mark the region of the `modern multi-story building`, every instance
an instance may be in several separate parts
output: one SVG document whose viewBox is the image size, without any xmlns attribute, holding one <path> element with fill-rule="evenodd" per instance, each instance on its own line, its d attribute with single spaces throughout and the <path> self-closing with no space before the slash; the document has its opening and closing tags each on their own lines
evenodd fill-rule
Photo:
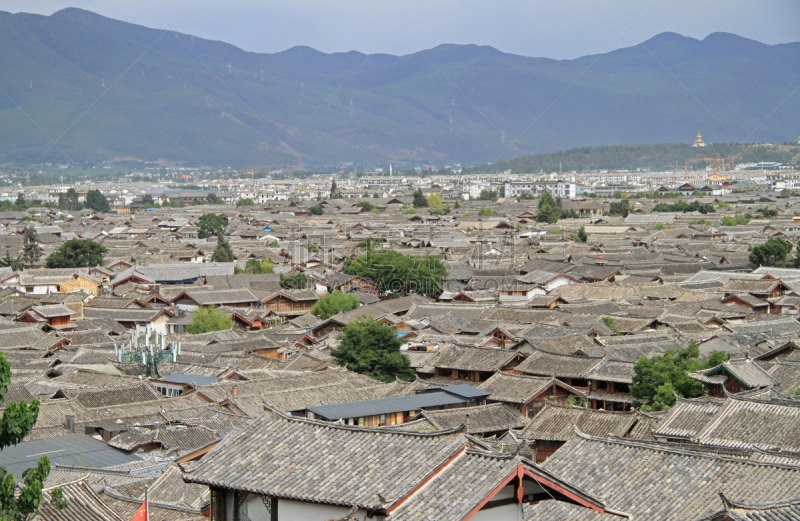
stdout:
<svg viewBox="0 0 800 521">
<path fill-rule="evenodd" d="M 577 186 L 575 182 L 563 181 L 518 181 L 516 182 L 506 182 L 504 185 L 504 197 L 510 197 L 519 196 L 523 194 L 531 194 L 538 197 L 547 191 L 554 197 L 565 199 L 577 196 Z"/>
</svg>

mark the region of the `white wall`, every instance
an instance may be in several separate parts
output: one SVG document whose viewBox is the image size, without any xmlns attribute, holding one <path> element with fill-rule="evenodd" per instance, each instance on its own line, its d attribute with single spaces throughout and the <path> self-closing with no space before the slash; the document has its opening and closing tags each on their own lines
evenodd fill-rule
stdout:
<svg viewBox="0 0 800 521">
<path fill-rule="evenodd" d="M 325 505 L 280 499 L 278 501 L 278 521 L 326 521 L 347 515 L 350 511 L 350 507 L 344 507 Z M 359 510 L 356 515 L 358 519 L 366 519 L 366 512 Z M 369 521 L 381 521 L 383 517 L 373 517 Z M 254 521 L 260 521 L 253 518 L 250 518 Z"/>
<path fill-rule="evenodd" d="M 520 511 L 520 505 L 516 503 L 512 504 L 506 505 L 486 510 L 482 510 L 476 513 L 471 519 L 473 521 L 517 521 L 522 518 Z"/>
</svg>

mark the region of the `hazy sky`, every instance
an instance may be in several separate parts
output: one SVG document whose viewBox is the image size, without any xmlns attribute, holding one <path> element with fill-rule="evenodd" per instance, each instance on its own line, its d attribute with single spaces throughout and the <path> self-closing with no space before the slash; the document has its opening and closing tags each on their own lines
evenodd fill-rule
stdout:
<svg viewBox="0 0 800 521">
<path fill-rule="evenodd" d="M 493 46 L 503 51 L 530 56 L 572 58 L 636 44 L 662 32 L 671 31 L 698 38 L 720 31 L 730 32 L 771 44 L 800 41 L 800 2 L 794 0 L 420 0 L 0 0 L 0 11 L 33 12 L 48 15 L 65 7 L 80 7 L 110 17 L 157 28 L 170 26 L 177 31 L 228 42 L 250 51 L 275 52 L 297 45 L 307 45 L 326 52 L 357 50 L 368 53 L 404 54 L 446 43 L 472 43 Z"/>
</svg>

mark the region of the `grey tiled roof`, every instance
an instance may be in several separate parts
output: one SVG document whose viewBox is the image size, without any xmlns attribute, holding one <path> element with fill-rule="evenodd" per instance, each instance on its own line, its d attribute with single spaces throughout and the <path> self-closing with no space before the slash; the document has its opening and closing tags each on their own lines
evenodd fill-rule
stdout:
<svg viewBox="0 0 800 521">
<path fill-rule="evenodd" d="M 459 428 L 463 425 L 467 424 L 467 434 L 479 434 L 523 428 L 527 424 L 524 417 L 504 404 L 500 403 L 486 405 L 445 410 L 422 411 L 421 416 L 425 418 L 438 429 L 454 429 Z"/>
<path fill-rule="evenodd" d="M 688 446 L 624 440 L 595 438 L 580 434 L 572 438 L 542 465 L 547 470 L 570 478 L 571 483 L 605 499 L 610 508 L 630 514 L 637 520 L 678 520 L 701 519 L 719 510 L 719 492 L 746 502 L 776 501 L 800 497 L 800 467 L 761 463 L 710 451 L 697 451 Z"/>
<path fill-rule="evenodd" d="M 638 421 L 638 416 L 636 412 L 615 412 L 573 407 L 567 407 L 548 403 L 533 419 L 519 436 L 526 439 L 566 441 L 575 434 L 575 427 L 588 434 L 603 436 L 612 436 L 625 437 Z"/>
<path fill-rule="evenodd" d="M 202 459 L 198 465 L 185 474 L 185 481 L 239 490 L 281 498 L 381 510 L 385 508 L 387 501 L 395 501 L 406 496 L 429 475 L 465 447 L 464 438 L 451 438 L 436 434 L 370 429 L 330 425 L 320 422 L 289 418 L 271 420 L 261 417 L 253 420 L 244 428 L 229 435 Z"/>
</svg>

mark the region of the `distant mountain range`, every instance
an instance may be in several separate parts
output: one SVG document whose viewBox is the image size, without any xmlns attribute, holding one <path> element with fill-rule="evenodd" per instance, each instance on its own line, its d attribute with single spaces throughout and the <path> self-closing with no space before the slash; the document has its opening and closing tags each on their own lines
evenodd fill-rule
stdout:
<svg viewBox="0 0 800 521">
<path fill-rule="evenodd" d="M 446 45 L 404 56 L 352 52 L 327 54 L 300 46 L 275 54 L 248 53 L 229 44 L 130 24 L 71 7 L 49 16 L 0 13 L 0 162 L 95 162 L 127 159 L 221 166 L 328 166 L 350 161 L 362 164 L 480 163 L 583 146 L 677 142 L 691 143 L 699 129 L 708 142 L 795 141 L 800 131 L 800 42 L 771 46 L 726 33 L 715 33 L 701 41 L 665 32 L 637 46 L 573 60 L 529 58 L 475 45 Z"/>
</svg>

